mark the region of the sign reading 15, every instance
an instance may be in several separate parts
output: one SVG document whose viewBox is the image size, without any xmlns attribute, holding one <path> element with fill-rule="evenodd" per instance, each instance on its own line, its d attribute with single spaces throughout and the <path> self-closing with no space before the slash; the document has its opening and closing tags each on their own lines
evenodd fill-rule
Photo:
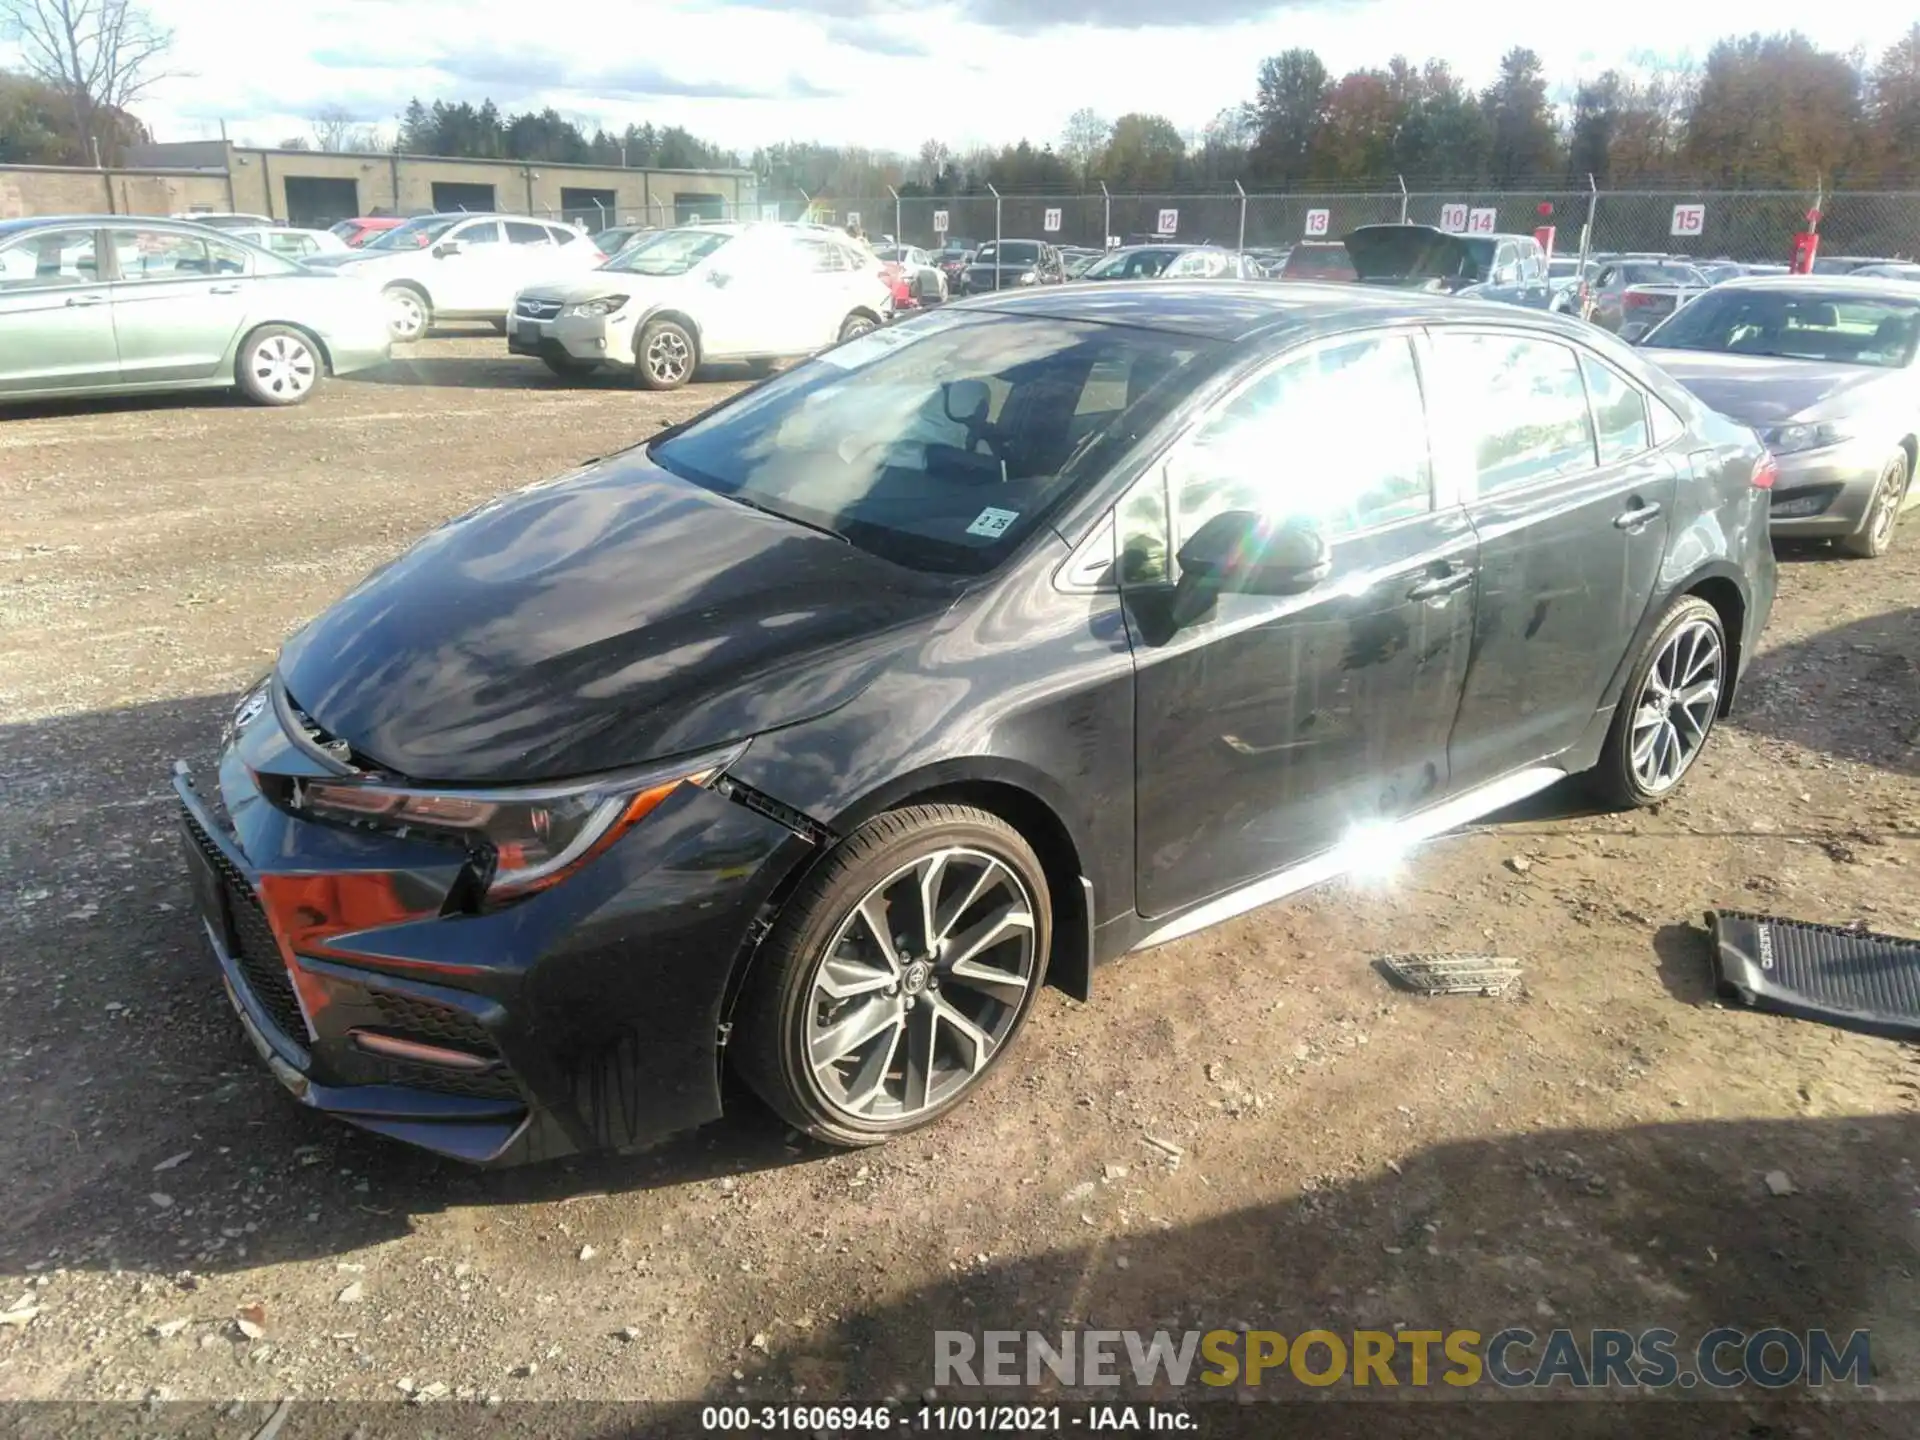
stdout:
<svg viewBox="0 0 1920 1440">
<path fill-rule="evenodd" d="M 1705 208 L 1704 204 L 1680 204 L 1673 207 L 1670 233 L 1675 236 L 1697 236 L 1702 234 L 1704 228 Z"/>
</svg>

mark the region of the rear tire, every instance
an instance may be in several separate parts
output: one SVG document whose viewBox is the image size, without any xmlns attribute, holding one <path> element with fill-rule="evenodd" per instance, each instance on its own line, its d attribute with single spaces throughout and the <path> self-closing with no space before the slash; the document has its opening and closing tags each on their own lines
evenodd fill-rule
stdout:
<svg viewBox="0 0 1920 1440">
<path fill-rule="evenodd" d="M 847 317 L 840 328 L 838 338 L 842 343 L 869 333 L 878 328 L 878 322 L 868 314 L 855 312 Z"/>
<path fill-rule="evenodd" d="M 590 360 L 582 360 L 568 356 L 549 354 L 542 354 L 541 359 L 556 376 L 569 379 L 578 379 L 591 374 L 599 368 L 599 362 Z"/>
<path fill-rule="evenodd" d="M 874 1144 L 932 1123 L 966 1100 L 1014 1043 L 1044 982 L 1051 937 L 1051 902 L 1043 867 L 1024 838 L 1001 818 L 973 807 L 945 804 L 907 807 L 878 816 L 841 842 L 791 897 L 760 951 L 737 1013 L 729 1053 L 741 1078 L 790 1124 L 829 1144 L 852 1147 Z M 929 917 L 920 899 L 930 888 L 934 897 Z"/>
<path fill-rule="evenodd" d="M 1860 532 L 1836 539 L 1835 545 L 1840 552 L 1855 558 L 1872 559 L 1884 555 L 1891 547 L 1902 504 L 1906 496 L 1909 479 L 1909 463 L 1905 450 L 1900 450 L 1885 464 Z"/>
<path fill-rule="evenodd" d="M 1631 668 L 1598 763 L 1586 778 L 1596 797 L 1618 809 L 1646 807 L 1671 797 L 1710 739 L 1729 679 L 1727 639 L 1719 615 L 1712 605 L 1697 596 L 1681 596 L 1668 607 Z"/>
<path fill-rule="evenodd" d="M 691 333 L 677 321 L 657 319 L 646 323 L 641 329 L 635 345 L 637 382 L 644 389 L 659 391 L 677 389 L 691 379 L 697 364 L 697 346 Z"/>
<path fill-rule="evenodd" d="M 282 407 L 301 404 L 320 386 L 324 378 L 324 364 L 317 344 L 303 332 L 287 325 L 269 324 L 256 329 L 243 339 L 236 356 L 235 377 L 239 389 L 252 402 L 263 406 Z"/>
<path fill-rule="evenodd" d="M 432 321 L 431 305 L 421 292 L 406 285 L 391 285 L 382 292 L 387 308 L 389 336 L 397 343 L 407 343 L 425 338 Z"/>
</svg>

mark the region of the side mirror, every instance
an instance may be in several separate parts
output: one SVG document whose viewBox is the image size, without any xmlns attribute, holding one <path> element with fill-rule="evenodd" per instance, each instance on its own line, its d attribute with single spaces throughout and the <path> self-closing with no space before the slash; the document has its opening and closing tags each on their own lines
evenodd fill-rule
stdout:
<svg viewBox="0 0 1920 1440">
<path fill-rule="evenodd" d="M 731 283 L 732 277 L 731 273 L 723 270 L 715 270 L 711 269 L 706 272 L 706 282 L 717 288 L 724 288 Z"/>
<path fill-rule="evenodd" d="M 1312 523 L 1298 519 L 1275 525 L 1253 511 L 1236 510 L 1218 513 L 1199 528 L 1177 552 L 1184 585 L 1215 591 L 1281 596 L 1305 593 L 1326 579 L 1333 571 L 1331 551 L 1322 533 Z"/>
<path fill-rule="evenodd" d="M 446 258 L 460 254 L 464 249 L 464 242 L 456 239 L 441 241 L 432 251 L 437 258 Z"/>
</svg>

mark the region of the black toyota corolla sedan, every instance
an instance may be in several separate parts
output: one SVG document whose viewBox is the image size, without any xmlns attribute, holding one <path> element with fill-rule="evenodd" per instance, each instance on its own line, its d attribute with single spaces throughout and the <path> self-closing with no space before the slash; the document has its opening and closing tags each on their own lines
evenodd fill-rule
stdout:
<svg viewBox="0 0 1920 1440">
<path fill-rule="evenodd" d="M 1772 602 L 1767 451 L 1609 336 L 1558 317 L 1401 292 L 1213 282 L 1050 288 L 961 303 L 849 342 L 618 455 L 489 503 L 433 532 L 299 633 L 234 711 L 215 780 L 176 770 L 196 898 L 241 1025 L 277 1077 L 308 1105 L 450 1156 L 501 1164 L 647 1142 L 719 1115 L 727 1066 L 798 1127 L 838 1145 L 869 1143 L 926 1124 L 962 1101 L 1011 1048 L 1043 984 L 1088 996 L 1096 962 L 1184 935 L 1486 814 L 1577 772 L 1619 805 L 1654 803 L 1680 783 L 1728 706 Z"/>
</svg>

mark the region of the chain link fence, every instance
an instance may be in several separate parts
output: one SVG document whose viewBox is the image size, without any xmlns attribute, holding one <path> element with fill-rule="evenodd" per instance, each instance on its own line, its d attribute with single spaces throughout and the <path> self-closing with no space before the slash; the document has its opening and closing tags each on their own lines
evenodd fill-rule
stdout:
<svg viewBox="0 0 1920 1440">
<path fill-rule="evenodd" d="M 1705 259 L 1784 263 L 1811 210 L 1818 208 L 1821 254 L 1911 258 L 1920 254 L 1920 191 L 1725 190 L 1395 190 L 1329 192 L 994 194 L 766 199 L 737 205 L 710 199 L 689 206 L 659 199 L 642 206 L 572 208 L 540 212 L 596 231 L 611 226 L 665 227 L 705 220 L 808 220 L 842 227 L 857 222 L 866 235 L 934 249 L 949 244 L 977 245 L 995 239 L 1040 239 L 1059 245 L 1097 248 L 1159 239 L 1261 249 L 1283 248 L 1303 240 L 1336 240 L 1363 224 L 1409 222 L 1468 232 L 1525 234 L 1551 225 L 1556 254 L 1590 251 L 1678 253 Z"/>
</svg>

